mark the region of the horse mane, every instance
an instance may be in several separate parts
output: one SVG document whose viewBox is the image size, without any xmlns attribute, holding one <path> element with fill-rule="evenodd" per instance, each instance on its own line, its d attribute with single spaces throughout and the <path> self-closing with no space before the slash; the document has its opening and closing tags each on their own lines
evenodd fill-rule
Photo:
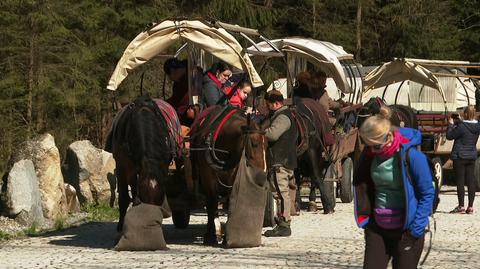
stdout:
<svg viewBox="0 0 480 269">
<path fill-rule="evenodd" d="M 166 122 L 154 101 L 149 96 L 143 96 L 136 99 L 133 103 L 131 114 L 132 119 L 128 128 L 126 135 L 130 153 L 138 168 L 142 166 L 146 169 L 145 173 L 150 176 L 159 180 L 164 178 L 165 174 L 161 169 L 160 163 L 169 164 L 173 156 L 172 145 L 170 146 L 168 128 Z"/>
</svg>

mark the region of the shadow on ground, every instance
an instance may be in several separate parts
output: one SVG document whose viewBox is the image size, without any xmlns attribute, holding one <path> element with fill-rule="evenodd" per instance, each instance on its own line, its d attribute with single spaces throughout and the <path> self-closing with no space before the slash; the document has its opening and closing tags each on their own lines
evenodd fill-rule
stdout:
<svg viewBox="0 0 480 269">
<path fill-rule="evenodd" d="M 34 237 L 53 238 L 49 243 L 54 245 L 109 249 L 114 247 L 120 236 L 116 229 L 117 222 L 90 222 L 74 227 L 59 231 L 50 232 Z M 206 224 L 191 224 L 185 229 L 176 229 L 173 224 L 164 224 L 162 227 L 167 244 L 202 244 L 204 231 L 205 233 Z"/>
</svg>

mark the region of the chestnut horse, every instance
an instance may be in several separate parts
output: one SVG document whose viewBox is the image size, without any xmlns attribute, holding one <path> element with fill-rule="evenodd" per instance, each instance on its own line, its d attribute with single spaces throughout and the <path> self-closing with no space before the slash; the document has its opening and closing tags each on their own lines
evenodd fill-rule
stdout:
<svg viewBox="0 0 480 269">
<path fill-rule="evenodd" d="M 174 155 L 175 147 L 170 139 L 167 123 L 156 103 L 149 96 L 143 96 L 138 98 L 132 103 L 127 106 L 116 116 L 111 130 L 107 138 L 105 150 L 111 152 L 116 162 L 116 171 L 119 199 L 119 207 L 120 215 L 117 230 L 121 231 L 123 226 L 124 218 L 129 204 L 133 201 L 135 205 L 140 202 L 162 206 L 165 196 L 165 183 L 167 179 L 169 165 Z M 130 197 L 128 187 L 130 186 L 132 197 Z"/>
<path fill-rule="evenodd" d="M 243 110 L 229 106 L 225 107 L 208 108 L 208 114 L 202 119 L 197 121 L 192 128 L 191 138 L 192 162 L 193 171 L 195 179 L 199 181 L 202 189 L 206 197 L 206 204 L 208 216 L 207 230 L 204 239 L 204 243 L 210 245 L 214 245 L 218 243 L 215 226 L 215 219 L 218 218 L 218 207 L 219 197 L 228 198 L 234 183 L 239 162 L 244 150 L 248 164 L 264 170 L 266 168 L 265 159 L 265 150 L 266 144 L 263 131 L 261 131 L 260 127 L 247 116 Z"/>
</svg>

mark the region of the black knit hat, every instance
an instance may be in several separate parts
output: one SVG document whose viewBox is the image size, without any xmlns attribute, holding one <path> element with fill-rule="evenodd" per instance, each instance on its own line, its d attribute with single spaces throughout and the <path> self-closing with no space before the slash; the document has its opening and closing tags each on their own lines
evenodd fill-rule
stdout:
<svg viewBox="0 0 480 269">
<path fill-rule="evenodd" d="M 188 63 L 187 60 L 180 60 L 176 58 L 169 58 L 171 59 L 166 60 L 164 64 L 164 71 L 167 75 L 170 74 L 173 69 L 175 69 L 186 68 Z"/>
<path fill-rule="evenodd" d="M 283 102 L 284 100 L 284 98 L 281 92 L 277 90 L 272 90 L 268 92 L 267 92 L 264 97 L 266 101 L 273 103 L 274 102 Z"/>
</svg>

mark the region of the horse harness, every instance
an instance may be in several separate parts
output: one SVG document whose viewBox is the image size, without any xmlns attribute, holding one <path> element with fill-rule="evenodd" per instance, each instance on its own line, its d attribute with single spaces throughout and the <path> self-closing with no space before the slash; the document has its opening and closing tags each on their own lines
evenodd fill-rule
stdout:
<svg viewBox="0 0 480 269">
<path fill-rule="evenodd" d="M 149 100 L 145 100 L 145 104 L 137 104 L 134 102 L 130 103 L 126 108 L 125 111 L 136 109 L 134 108 L 140 109 L 144 107 L 148 108 L 149 109 L 154 113 L 157 118 L 165 124 L 165 126 L 169 126 L 169 125 L 166 118 L 167 116 L 161 110 L 158 106 L 156 102 L 151 99 Z M 169 153 L 170 153 L 172 158 L 178 157 L 178 145 L 176 140 L 172 132 L 169 129 L 168 134 L 169 134 L 165 142 L 167 143 L 169 150 L 168 154 Z M 127 146 L 128 153 L 130 156 L 131 152 L 128 143 Z"/>
<path fill-rule="evenodd" d="M 239 108 L 227 105 L 220 110 L 213 118 L 208 124 L 208 127 L 204 128 L 210 130 L 207 134 L 200 138 L 204 147 L 190 147 L 190 151 L 205 151 L 205 158 L 208 164 L 214 171 L 215 176 L 219 185 L 230 190 L 234 186 L 227 185 L 222 182 L 219 177 L 217 172 L 229 170 L 235 167 L 225 161 L 220 159 L 216 154 L 218 152 L 228 154 L 230 154 L 230 152 L 226 150 L 216 148 L 215 144 L 222 129 L 225 124 L 234 114 L 240 110 Z M 253 130 L 244 130 L 242 135 L 247 135 L 253 133 L 261 133 L 261 131 Z M 198 132 L 192 135 L 191 139 L 197 137 L 202 134 Z M 203 119 L 203 121 L 199 123 L 199 125 L 203 124 L 206 119 Z"/>
</svg>

